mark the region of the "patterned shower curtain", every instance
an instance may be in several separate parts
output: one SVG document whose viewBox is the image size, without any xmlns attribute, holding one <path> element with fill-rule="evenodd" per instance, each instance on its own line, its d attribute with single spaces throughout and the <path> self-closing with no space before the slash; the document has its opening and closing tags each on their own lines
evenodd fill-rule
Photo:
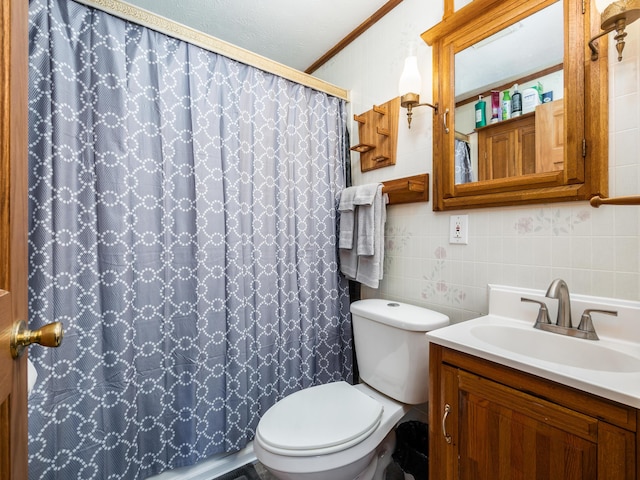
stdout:
<svg viewBox="0 0 640 480">
<path fill-rule="evenodd" d="M 351 378 L 351 334 L 346 283 L 338 274 L 336 247 L 336 203 L 344 183 L 345 106 L 343 101 L 68 0 L 30 0 L 30 325 L 35 328 L 55 320 L 64 323 L 65 337 L 59 349 L 29 348 L 39 379 L 29 399 L 29 461 L 31 479 L 140 479 L 170 468 L 192 464 L 216 453 L 238 450 L 252 439 L 260 416 L 279 398 L 311 385 Z"/>
</svg>

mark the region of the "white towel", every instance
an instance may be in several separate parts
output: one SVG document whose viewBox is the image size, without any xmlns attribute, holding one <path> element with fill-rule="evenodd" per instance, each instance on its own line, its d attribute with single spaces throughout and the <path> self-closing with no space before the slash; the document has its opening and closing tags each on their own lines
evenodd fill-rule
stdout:
<svg viewBox="0 0 640 480">
<path fill-rule="evenodd" d="M 342 193 L 339 207 L 340 215 L 339 255 L 341 271 L 347 279 L 355 280 L 372 288 L 377 288 L 383 275 L 384 247 L 384 229 L 386 221 L 386 205 L 388 201 L 388 195 L 382 193 L 382 184 L 371 184 L 345 189 Z"/>
<path fill-rule="evenodd" d="M 359 187 L 348 187 L 342 191 L 338 209 L 340 213 L 339 249 L 352 249 L 355 227 L 355 208 L 354 200 Z"/>
<path fill-rule="evenodd" d="M 388 202 L 388 194 L 382 194 L 382 185 L 380 187 L 373 204 L 374 212 L 374 255 L 358 255 L 357 271 L 355 280 L 367 286 L 378 289 L 379 282 L 383 277 L 384 247 L 384 231 L 386 220 L 386 205 Z"/>
<path fill-rule="evenodd" d="M 375 215 L 375 211 L 378 207 L 373 204 L 376 199 L 379 201 L 381 196 L 382 184 L 377 183 L 365 185 L 358 187 L 353 203 L 357 206 L 357 210 L 356 214 L 357 218 L 356 237 L 357 238 L 356 247 L 358 255 L 375 255 L 375 238 L 376 234 Z"/>
</svg>

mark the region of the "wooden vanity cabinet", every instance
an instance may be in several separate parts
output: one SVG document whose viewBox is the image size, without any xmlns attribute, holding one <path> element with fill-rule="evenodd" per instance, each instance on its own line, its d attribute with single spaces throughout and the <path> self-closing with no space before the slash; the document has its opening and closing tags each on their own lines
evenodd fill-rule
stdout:
<svg viewBox="0 0 640 480">
<path fill-rule="evenodd" d="M 435 344 L 430 345 L 430 423 L 429 479 L 504 480 L 509 479 L 534 480 L 631 480 L 639 478 L 636 457 L 639 453 L 636 441 L 637 413 L 636 409 Z"/>
<path fill-rule="evenodd" d="M 479 181 L 488 180 L 526 175 L 536 173 L 536 129 L 534 111 L 525 115 L 480 128 L 476 130 L 478 134 L 478 143 Z"/>
</svg>

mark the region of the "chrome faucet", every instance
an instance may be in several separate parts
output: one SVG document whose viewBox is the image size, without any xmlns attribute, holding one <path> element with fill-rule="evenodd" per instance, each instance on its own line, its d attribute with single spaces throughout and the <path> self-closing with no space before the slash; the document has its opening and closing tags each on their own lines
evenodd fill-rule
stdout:
<svg viewBox="0 0 640 480">
<path fill-rule="evenodd" d="M 555 279 L 550 285 L 546 293 L 546 297 L 553 298 L 558 300 L 558 308 L 556 325 L 567 328 L 572 328 L 571 311 L 569 292 L 568 286 L 564 280 L 560 279 Z"/>
</svg>

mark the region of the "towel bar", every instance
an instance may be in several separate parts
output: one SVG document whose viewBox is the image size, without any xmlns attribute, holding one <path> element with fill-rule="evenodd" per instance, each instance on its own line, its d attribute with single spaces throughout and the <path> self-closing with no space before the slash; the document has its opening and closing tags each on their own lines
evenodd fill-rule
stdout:
<svg viewBox="0 0 640 480">
<path fill-rule="evenodd" d="M 428 201 L 429 197 L 429 174 L 424 174 L 383 182 L 382 192 L 389 194 L 389 204 L 395 204 Z"/>
<path fill-rule="evenodd" d="M 592 207 L 597 208 L 601 205 L 640 205 L 640 196 L 626 196 L 610 198 L 602 198 L 599 196 L 595 196 L 590 199 L 590 203 Z"/>
</svg>

